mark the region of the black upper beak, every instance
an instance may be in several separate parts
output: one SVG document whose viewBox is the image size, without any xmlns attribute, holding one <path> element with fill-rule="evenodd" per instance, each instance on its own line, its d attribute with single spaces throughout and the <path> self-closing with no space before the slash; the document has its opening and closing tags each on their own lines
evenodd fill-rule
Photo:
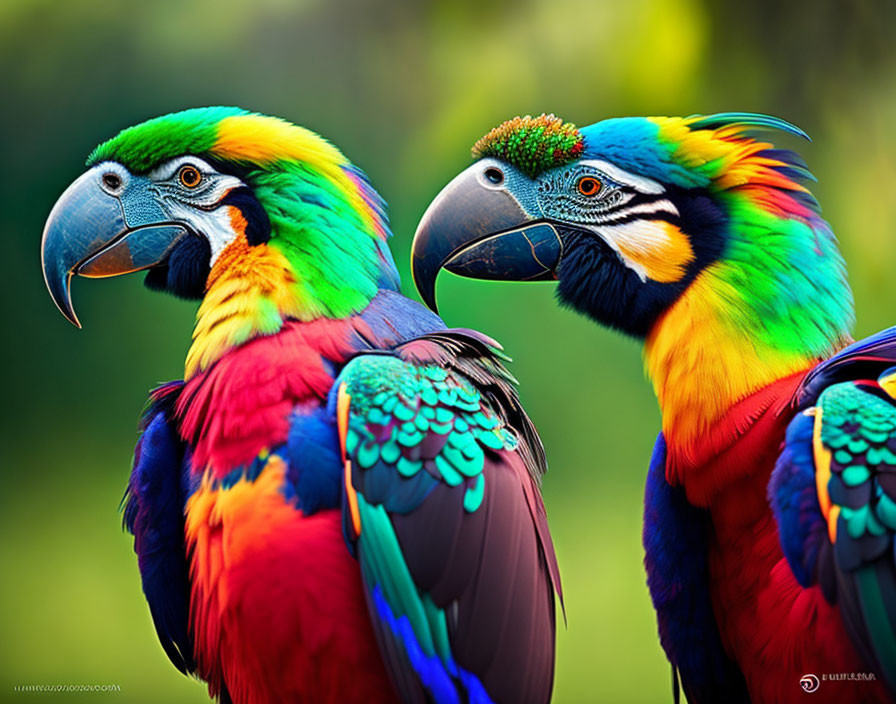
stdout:
<svg viewBox="0 0 896 704">
<path fill-rule="evenodd" d="M 483 159 L 464 171 L 448 184 L 430 205 L 419 223 L 412 246 L 412 272 L 416 287 L 427 306 L 436 311 L 435 284 L 439 271 L 443 268 L 460 275 L 477 279 L 522 281 L 553 280 L 562 254 L 562 240 L 551 223 L 527 212 L 513 191 L 525 188 L 524 178 L 513 169 L 493 159 Z"/>
<path fill-rule="evenodd" d="M 87 277 L 108 277 L 148 268 L 164 260 L 173 245 L 187 230 L 182 224 L 164 221 L 164 213 L 156 201 L 145 193 L 139 176 L 130 178 L 118 168 L 110 173 L 107 165 L 100 164 L 85 173 L 69 186 L 53 207 L 44 229 L 42 240 L 42 266 L 45 281 L 54 303 L 70 322 L 80 327 L 71 299 L 71 277 L 76 274 Z M 129 218 L 125 214 L 129 209 L 137 214 Z M 124 199 L 131 207 L 125 208 Z"/>
</svg>

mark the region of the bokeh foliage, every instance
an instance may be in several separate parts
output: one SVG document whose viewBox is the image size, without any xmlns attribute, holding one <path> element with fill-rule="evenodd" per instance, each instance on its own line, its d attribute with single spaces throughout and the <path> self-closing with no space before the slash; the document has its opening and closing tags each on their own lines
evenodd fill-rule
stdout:
<svg viewBox="0 0 896 704">
<path fill-rule="evenodd" d="M 205 701 L 203 686 L 180 677 L 167 661 L 154 635 L 128 538 L 120 533 L 116 508 L 126 480 L 139 409 L 151 384 L 181 375 L 195 307 L 146 292 L 137 277 L 75 284 L 75 300 L 86 330 L 77 332 L 55 312 L 40 278 L 38 242 L 45 215 L 95 144 L 125 126 L 157 114 L 193 105 L 234 104 L 294 120 L 328 136 L 362 167 L 391 204 L 395 250 L 409 296 L 408 254 L 415 223 L 439 187 L 468 163 L 471 143 L 497 123 L 516 114 L 550 112 L 582 125 L 607 116 L 749 110 L 781 115 L 806 129 L 816 142 L 798 145 L 819 177 L 817 194 L 844 247 L 857 300 L 859 336 L 894 323 L 896 240 L 896 62 L 888 34 L 896 19 L 896 5 L 888 2 L 668 0 L 528 0 L 435 2 L 284 0 L 117 3 L 105 1 L 4 0 L 0 5 L 2 262 L 4 416 L 0 446 L 0 700 Z M 551 464 L 544 489 L 565 583 L 569 625 L 560 632 L 556 702 L 650 702 L 668 700 L 669 680 L 644 582 L 639 530 L 644 473 L 659 420 L 652 392 L 644 379 L 637 345 L 555 307 L 550 285 L 493 285 L 444 277 L 438 294 L 448 324 L 476 327 L 500 339 L 514 358 L 524 400 L 544 436 Z M 83 695 L 15 694 L 14 684 L 118 683 L 121 693 Z"/>
</svg>

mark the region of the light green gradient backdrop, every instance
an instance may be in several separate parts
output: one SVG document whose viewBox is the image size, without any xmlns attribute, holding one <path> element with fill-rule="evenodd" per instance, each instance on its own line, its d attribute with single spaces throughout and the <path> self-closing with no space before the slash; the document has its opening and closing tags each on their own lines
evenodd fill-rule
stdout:
<svg viewBox="0 0 896 704">
<path fill-rule="evenodd" d="M 75 300 L 86 330 L 76 331 L 54 310 L 41 281 L 38 245 L 43 221 L 57 195 L 78 174 L 91 147 L 123 127 L 164 112 L 195 105 L 234 104 L 287 118 L 325 134 L 368 174 L 391 205 L 395 253 L 410 296 L 409 249 L 415 223 L 440 186 L 468 163 L 471 143 L 498 122 L 519 113 L 551 112 L 582 125 L 608 116 L 752 110 L 777 114 L 806 128 L 816 142 L 798 145 L 821 180 L 816 192 L 844 247 L 857 299 L 859 336 L 896 322 L 896 208 L 896 65 L 886 32 L 895 23 L 892 3 L 755 0 L 751 3 L 687 0 L 504 2 L 253 2 L 56 3 L 7 0 L 0 4 L 2 296 L 3 421 L 0 454 L 0 701 L 204 701 L 204 687 L 178 675 L 158 645 L 141 592 L 130 540 L 120 532 L 117 508 L 129 469 L 136 419 L 149 386 L 180 375 L 195 306 L 144 291 L 139 276 L 104 282 L 75 282 Z M 669 680 L 644 582 L 640 533 L 642 485 L 659 419 L 635 344 L 556 307 L 550 285 L 500 285 L 445 278 L 438 291 L 447 323 L 478 328 L 500 339 L 513 356 L 525 403 L 543 434 L 551 465 L 544 490 L 565 584 L 569 626 L 559 634 L 556 702 L 647 702 L 668 700 Z M 118 694 L 62 695 L 14 694 L 14 684 L 111 683 L 122 687 Z"/>
</svg>

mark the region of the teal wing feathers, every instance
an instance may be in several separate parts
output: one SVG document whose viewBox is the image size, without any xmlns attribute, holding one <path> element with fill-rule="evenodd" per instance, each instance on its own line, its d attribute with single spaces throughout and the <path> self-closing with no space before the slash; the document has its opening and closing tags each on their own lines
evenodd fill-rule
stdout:
<svg viewBox="0 0 896 704">
<path fill-rule="evenodd" d="M 540 446 L 498 358 L 477 337 L 451 331 L 420 338 L 399 348 L 392 354 L 367 354 L 350 361 L 337 381 L 335 403 L 345 464 L 345 529 L 361 564 L 368 605 L 384 658 L 403 698 L 408 701 L 463 702 L 548 702 L 553 678 L 555 561 L 538 488 Z"/>
<path fill-rule="evenodd" d="M 896 368 L 879 369 L 890 360 L 880 359 L 877 370 L 866 354 L 860 361 L 863 373 L 874 372 L 877 377 L 839 381 L 819 390 L 788 427 L 784 448 L 773 474 L 768 493 L 778 521 L 784 553 L 797 579 L 804 586 L 819 585 L 826 598 L 837 605 L 851 639 L 867 664 L 896 692 L 896 397 Z M 843 379 L 843 370 L 834 368 L 831 375 Z"/>
</svg>

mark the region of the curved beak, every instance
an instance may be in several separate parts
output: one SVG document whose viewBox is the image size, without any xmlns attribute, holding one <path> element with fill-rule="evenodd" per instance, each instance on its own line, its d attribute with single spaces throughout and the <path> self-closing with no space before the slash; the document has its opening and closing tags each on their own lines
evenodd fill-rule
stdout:
<svg viewBox="0 0 896 704">
<path fill-rule="evenodd" d="M 187 232 L 186 227 L 179 223 L 166 221 L 162 207 L 148 190 L 149 180 L 124 173 L 119 167 L 114 170 L 115 180 L 110 181 L 117 188 L 110 188 L 103 180 L 104 175 L 109 176 L 109 165 L 100 164 L 85 173 L 69 186 L 53 207 L 44 229 L 41 248 L 42 267 L 45 281 L 53 301 L 66 318 L 76 326 L 81 327 L 71 301 L 71 279 L 74 274 L 92 278 L 109 277 L 145 269 L 163 261 L 174 243 Z"/>
<path fill-rule="evenodd" d="M 533 197 L 525 197 L 525 193 L 532 193 L 531 181 L 511 167 L 493 159 L 483 159 L 460 174 L 446 186 L 429 206 L 418 226 L 412 246 L 412 274 L 419 293 L 427 306 L 436 312 L 435 283 L 441 268 L 471 278 L 490 280 L 523 281 L 554 280 L 563 250 L 563 243 L 554 225 L 543 218 Z"/>
</svg>

